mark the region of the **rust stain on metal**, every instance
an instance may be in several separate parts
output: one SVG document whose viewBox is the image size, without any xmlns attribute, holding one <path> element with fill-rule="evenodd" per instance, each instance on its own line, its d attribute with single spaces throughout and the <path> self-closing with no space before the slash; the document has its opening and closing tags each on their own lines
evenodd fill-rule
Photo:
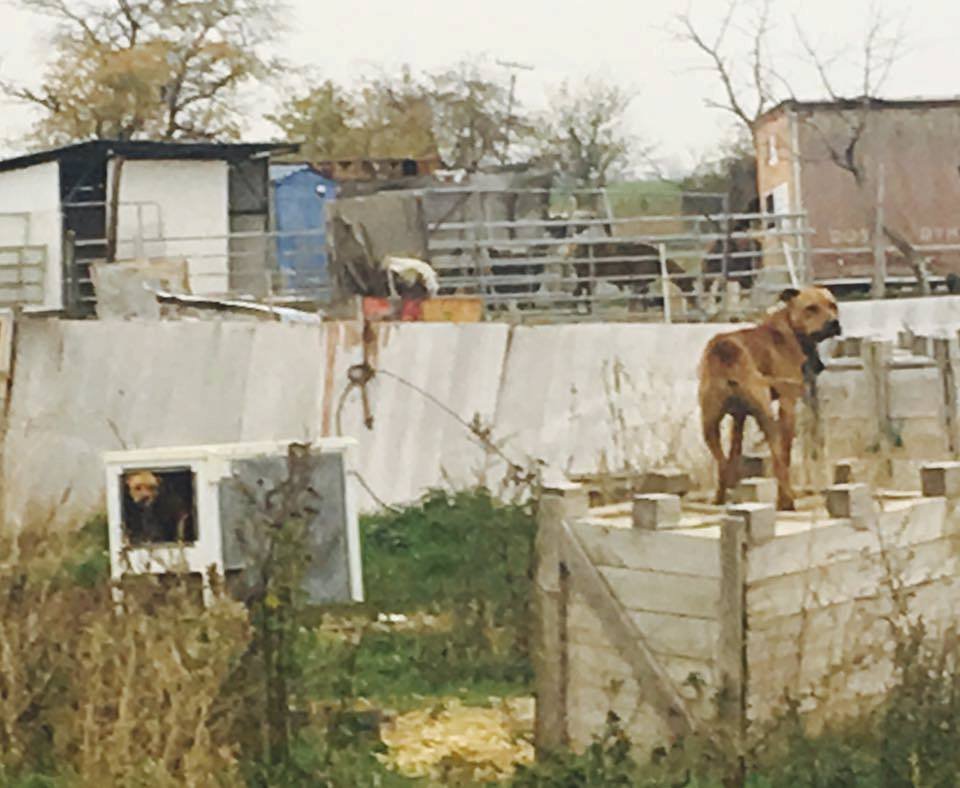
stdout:
<svg viewBox="0 0 960 788">
<path fill-rule="evenodd" d="M 322 399 L 321 436 L 327 436 L 331 435 L 332 412 L 335 399 L 334 391 L 335 385 L 335 370 L 337 354 L 337 350 L 340 344 L 340 323 L 331 323 L 326 326 L 325 337 L 325 361 Z"/>
</svg>

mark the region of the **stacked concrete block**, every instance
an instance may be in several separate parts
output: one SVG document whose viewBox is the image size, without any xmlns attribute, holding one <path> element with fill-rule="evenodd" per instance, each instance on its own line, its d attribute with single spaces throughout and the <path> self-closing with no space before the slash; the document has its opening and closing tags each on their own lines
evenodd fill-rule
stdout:
<svg viewBox="0 0 960 788">
<path fill-rule="evenodd" d="M 960 533 L 954 512 L 960 497 L 960 462 L 929 463 L 922 470 L 923 497 L 878 493 L 866 484 L 853 482 L 852 464 L 845 465 L 845 481 L 826 490 L 827 512 L 776 512 L 770 503 L 736 503 L 721 511 L 692 504 L 682 511 L 679 497 L 662 494 L 639 495 L 614 518 L 607 507 L 569 524 L 557 552 L 569 573 L 563 584 L 567 617 L 564 631 L 562 697 L 565 741 L 580 750 L 602 731 L 608 710 L 626 716 L 630 739 L 646 753 L 690 731 L 710 731 L 718 722 L 746 745 L 784 711 L 785 692 L 799 702 L 803 719 L 813 733 L 826 724 L 867 714 L 885 698 L 895 674 L 891 656 L 891 622 L 923 615 L 931 640 L 947 637 L 960 601 Z M 722 690 L 742 703 L 718 706 L 709 700 Z M 697 689 L 690 688 L 690 675 L 698 675 Z"/>
<path fill-rule="evenodd" d="M 636 495 L 633 500 L 633 527 L 644 530 L 659 530 L 676 527 L 679 523 L 681 516 L 681 505 L 680 498 L 676 495 L 654 493 L 656 494 Z"/>
<path fill-rule="evenodd" d="M 731 500 L 736 503 L 749 503 L 772 504 L 776 503 L 777 497 L 777 483 L 775 479 L 763 477 L 744 478 L 731 492 Z"/>
</svg>

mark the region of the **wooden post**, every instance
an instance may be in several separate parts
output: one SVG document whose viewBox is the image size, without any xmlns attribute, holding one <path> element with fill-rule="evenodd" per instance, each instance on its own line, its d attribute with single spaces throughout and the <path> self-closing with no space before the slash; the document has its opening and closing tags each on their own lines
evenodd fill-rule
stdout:
<svg viewBox="0 0 960 788">
<path fill-rule="evenodd" d="M 941 413 L 941 418 L 946 440 L 946 446 L 949 456 L 956 457 L 958 451 L 957 416 L 957 384 L 954 364 L 958 356 L 954 351 L 956 347 L 954 338 L 933 338 L 933 354 L 938 367 L 943 391 L 943 407 Z"/>
<path fill-rule="evenodd" d="M 106 241 L 106 262 L 116 262 L 120 200 L 120 191 L 122 179 L 122 171 L 126 158 L 121 155 L 114 155 L 112 159 L 113 167 L 111 173 L 110 190 L 107 214 Z"/>
<path fill-rule="evenodd" d="M 878 164 L 877 179 L 877 188 L 874 218 L 873 243 L 874 268 L 871 296 L 876 299 L 881 299 L 885 297 L 886 266 L 886 241 L 884 233 L 884 182 L 885 176 L 883 163 Z"/>
<path fill-rule="evenodd" d="M 569 573 L 561 567 L 559 547 L 560 531 L 565 520 L 585 516 L 588 511 L 588 499 L 586 489 L 580 484 L 559 484 L 544 488 L 539 503 L 535 553 L 534 614 L 535 626 L 532 657 L 535 673 L 536 712 L 535 723 L 535 742 L 538 756 L 564 745 L 567 737 L 566 704 L 567 674 L 565 656 L 567 645 L 564 638 Z"/>
<path fill-rule="evenodd" d="M 746 556 L 748 537 L 748 522 L 741 514 L 730 514 L 722 521 L 720 546 L 721 556 L 721 581 L 719 613 L 720 635 L 717 658 L 717 664 L 723 699 L 719 711 L 726 730 L 730 731 L 739 773 L 744 771 L 744 752 L 746 737 L 747 662 L 746 639 L 747 614 L 746 607 Z"/>
<path fill-rule="evenodd" d="M 891 430 L 889 412 L 889 367 L 892 354 L 892 342 L 869 340 L 864 345 L 864 365 L 874 396 L 874 410 L 877 420 L 877 441 L 879 446 L 885 453 L 889 448 Z"/>
</svg>

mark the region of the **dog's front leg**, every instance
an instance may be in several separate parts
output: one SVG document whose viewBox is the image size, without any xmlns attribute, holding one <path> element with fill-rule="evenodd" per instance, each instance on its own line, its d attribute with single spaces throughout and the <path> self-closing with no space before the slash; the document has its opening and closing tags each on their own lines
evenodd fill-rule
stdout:
<svg viewBox="0 0 960 788">
<path fill-rule="evenodd" d="M 795 399 L 787 397 L 780 400 L 779 422 L 782 459 L 782 463 L 787 484 L 785 488 L 781 488 L 778 494 L 778 508 L 794 509 L 792 486 L 789 485 L 792 447 L 796 432 L 796 403 Z"/>
</svg>

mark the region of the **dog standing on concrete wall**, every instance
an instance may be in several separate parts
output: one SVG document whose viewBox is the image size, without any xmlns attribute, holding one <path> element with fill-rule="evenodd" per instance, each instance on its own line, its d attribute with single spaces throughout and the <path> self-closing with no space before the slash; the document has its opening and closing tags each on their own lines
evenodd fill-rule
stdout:
<svg viewBox="0 0 960 788">
<path fill-rule="evenodd" d="M 746 416 L 754 416 L 770 448 L 772 464 L 778 487 L 777 509 L 790 510 L 794 509 L 794 496 L 790 481 L 790 454 L 795 432 L 796 402 L 803 395 L 806 383 L 823 369 L 816 344 L 841 333 L 836 300 L 826 288 L 808 287 L 801 290 L 789 288 L 779 296 L 783 303 L 764 320 L 755 326 L 715 336 L 706 346 L 699 369 L 699 397 L 704 438 L 718 465 L 717 504 L 724 504 L 727 490 L 738 483 Z M 724 456 L 719 425 L 727 414 L 733 417 L 733 432 L 729 456 Z M 779 415 L 774 415 L 773 401 L 779 401 Z"/>
</svg>

